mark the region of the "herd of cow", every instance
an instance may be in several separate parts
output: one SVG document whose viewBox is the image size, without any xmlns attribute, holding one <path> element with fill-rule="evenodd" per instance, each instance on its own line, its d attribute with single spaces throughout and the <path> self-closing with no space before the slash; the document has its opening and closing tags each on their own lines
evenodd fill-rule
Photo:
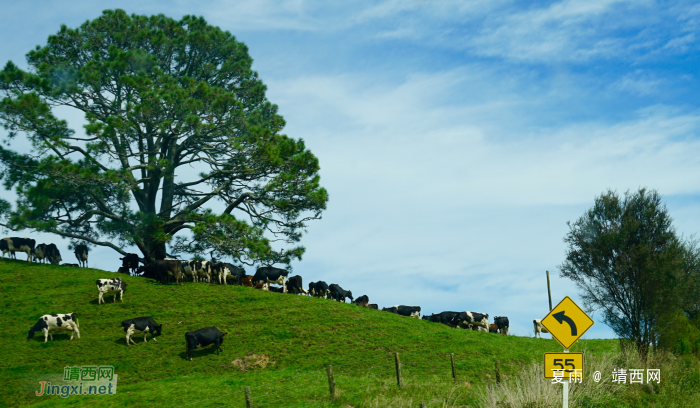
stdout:
<svg viewBox="0 0 700 408">
<path fill-rule="evenodd" d="M 55 244 L 43 244 L 36 245 L 36 240 L 28 238 L 11 237 L 0 239 L 0 249 L 3 259 L 6 253 L 10 259 L 16 259 L 16 252 L 22 252 L 27 253 L 27 262 L 40 262 L 42 263 L 49 262 L 54 265 L 59 265 L 62 260 L 60 252 Z M 78 264 L 70 263 L 64 263 L 61 265 L 70 266 L 80 266 L 87 267 L 88 263 L 88 247 L 84 244 L 79 244 L 75 246 L 74 253 L 79 262 Z"/>
</svg>

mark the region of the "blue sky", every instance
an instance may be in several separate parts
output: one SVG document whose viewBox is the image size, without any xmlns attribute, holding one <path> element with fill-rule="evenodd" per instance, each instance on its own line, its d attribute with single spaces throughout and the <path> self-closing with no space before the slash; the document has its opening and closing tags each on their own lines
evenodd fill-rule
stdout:
<svg viewBox="0 0 700 408">
<path fill-rule="evenodd" d="M 200 15 L 248 45 L 255 69 L 268 87 L 268 96 L 287 121 L 286 135 L 303 139 L 320 160 L 322 183 L 331 196 L 322 220 L 311 224 L 302 242 L 308 248 L 303 260 L 293 265 L 306 283 L 319 279 L 338 284 L 383 306 L 399 304 L 422 306 L 424 314 L 449 310 L 468 310 L 510 317 L 512 333 L 532 336 L 532 320 L 547 314 L 545 269 L 551 272 L 554 303 L 567 295 L 578 301 L 577 290 L 569 281 L 559 278 L 557 266 L 564 260 L 566 222 L 576 220 L 608 187 L 619 192 L 645 187 L 660 191 L 679 232 L 687 236 L 700 231 L 700 187 L 696 181 L 700 169 L 698 47 L 700 5 L 687 2 L 623 1 L 430 1 L 338 2 L 310 1 L 134 2 L 11 2 L 0 0 L 0 64 L 10 60 L 25 66 L 24 54 L 65 24 L 74 27 L 112 7 L 139 14 Z M 118 255 L 109 249 L 92 249 L 91 265 L 115 271 Z M 57 242 L 66 262 L 74 262 L 61 238 L 28 233 L 43 242 Z M 584 337 L 613 337 L 611 330 L 599 321 Z M 66 119 L 80 129 L 81 119 L 66 112 Z"/>
</svg>

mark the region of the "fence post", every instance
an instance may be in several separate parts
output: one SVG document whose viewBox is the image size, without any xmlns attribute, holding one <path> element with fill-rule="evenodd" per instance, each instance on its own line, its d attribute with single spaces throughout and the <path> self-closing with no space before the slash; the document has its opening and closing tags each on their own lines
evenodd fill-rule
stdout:
<svg viewBox="0 0 700 408">
<path fill-rule="evenodd" d="M 498 384 L 500 384 L 501 381 L 500 366 L 499 360 L 496 360 L 495 363 L 496 382 Z"/>
<path fill-rule="evenodd" d="M 401 375 L 400 362 L 399 353 L 397 352 L 395 352 L 395 360 L 396 368 L 397 380 L 397 384 L 399 388 L 402 386 Z"/>
<path fill-rule="evenodd" d="M 246 404 L 246 408 L 252 408 L 251 395 L 250 387 L 245 387 L 244 389 Z"/>
<path fill-rule="evenodd" d="M 329 384 L 329 388 L 331 400 L 335 400 L 336 397 L 335 392 L 335 385 L 332 367 L 332 365 L 328 365 L 327 368 L 328 380 Z"/>
<path fill-rule="evenodd" d="M 453 378 L 455 382 L 457 381 L 456 378 L 456 371 L 454 357 L 454 353 L 451 353 L 450 355 L 451 361 L 451 365 Z"/>
</svg>

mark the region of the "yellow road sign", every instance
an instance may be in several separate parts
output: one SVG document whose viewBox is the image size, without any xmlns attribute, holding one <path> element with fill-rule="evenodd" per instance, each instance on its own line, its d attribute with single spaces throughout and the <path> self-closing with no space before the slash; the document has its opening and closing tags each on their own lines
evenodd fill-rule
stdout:
<svg viewBox="0 0 700 408">
<path fill-rule="evenodd" d="M 551 310 L 549 314 L 542 319 L 541 323 L 549 332 L 565 349 L 569 349 L 594 323 L 592 319 L 577 305 L 567 295 L 558 305 Z"/>
<path fill-rule="evenodd" d="M 554 352 L 550 353 L 544 353 L 544 379 L 552 379 L 556 377 L 566 379 L 574 378 L 574 377 L 583 379 L 584 359 L 584 353 L 578 353 Z M 555 370 L 560 370 L 558 375 L 555 375 Z"/>
</svg>

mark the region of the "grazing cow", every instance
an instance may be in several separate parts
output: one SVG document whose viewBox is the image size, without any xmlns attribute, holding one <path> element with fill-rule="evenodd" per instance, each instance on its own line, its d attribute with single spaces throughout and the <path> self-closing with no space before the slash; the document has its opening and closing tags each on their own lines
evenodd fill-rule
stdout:
<svg viewBox="0 0 700 408">
<path fill-rule="evenodd" d="M 466 311 L 468 312 L 460 312 L 453 320 L 454 323 L 456 323 L 456 327 L 468 328 L 469 329 L 481 331 L 488 332 L 489 328 L 488 318 L 488 314 L 482 313 L 472 312 Z"/>
<path fill-rule="evenodd" d="M 252 282 L 253 276 L 249 275 L 245 275 L 242 279 L 242 286 L 254 287 Z"/>
<path fill-rule="evenodd" d="M 147 337 L 148 333 L 151 333 L 153 341 L 156 341 L 155 334 L 160 335 L 162 325 L 157 324 L 151 317 L 139 317 L 131 319 L 124 320 L 121 324 L 126 334 L 126 343 L 128 347 L 130 340 L 132 344 L 136 345 L 132 337 L 137 332 L 144 334 L 144 342 L 147 342 Z"/>
<path fill-rule="evenodd" d="M 489 324 L 489 333 L 498 333 L 498 325 L 496 324 Z"/>
<path fill-rule="evenodd" d="M 549 333 L 547 329 L 541 324 L 541 319 L 534 319 L 533 322 L 534 327 L 535 337 L 539 336 L 541 339 L 541 333 Z"/>
<path fill-rule="evenodd" d="M 135 274 L 139 266 L 139 258 L 137 254 L 131 253 L 127 253 L 123 258 L 119 258 L 122 262 L 122 267 L 126 269 L 127 273 Z"/>
<path fill-rule="evenodd" d="M 80 244 L 75 247 L 74 253 L 76 257 L 78 260 L 79 265 L 82 267 L 87 267 L 88 265 L 88 246 L 84 244 Z"/>
<path fill-rule="evenodd" d="M 302 281 L 302 277 L 300 275 L 296 275 L 289 278 L 286 283 L 287 289 L 287 293 L 302 294 L 303 294 L 304 290 Z"/>
<path fill-rule="evenodd" d="M 444 311 L 438 314 L 434 314 L 423 316 L 422 319 L 437 323 L 441 323 L 447 325 L 451 327 L 457 327 L 460 321 L 458 318 L 461 312 L 448 311 Z"/>
<path fill-rule="evenodd" d="M 211 344 L 215 344 L 217 353 L 218 356 L 221 350 L 220 345 L 222 344 L 224 337 L 228 333 L 221 333 L 216 327 L 212 326 L 194 331 L 187 332 L 185 335 L 187 344 L 187 356 L 191 362 L 192 361 L 194 349 L 199 346 L 205 347 Z"/>
<path fill-rule="evenodd" d="M 286 285 L 285 285 L 289 271 L 279 268 L 268 266 L 258 268 L 253 278 L 253 282 L 258 283 L 272 283 L 282 285 L 283 289 L 283 293 L 286 293 Z"/>
<path fill-rule="evenodd" d="M 501 317 L 498 316 L 494 317 L 494 323 L 498 326 L 498 334 L 509 335 L 509 321 L 508 317 Z"/>
<path fill-rule="evenodd" d="M 409 306 L 398 305 L 388 308 L 382 308 L 382 311 L 386 311 L 404 316 L 420 319 L 420 315 L 421 307 L 417 306 Z"/>
<path fill-rule="evenodd" d="M 156 279 L 164 284 L 173 278 L 179 284 L 182 278 L 181 265 L 181 261 L 177 260 L 158 260 L 145 265 L 138 268 L 137 273 L 140 274 L 142 273 L 144 277 Z"/>
<path fill-rule="evenodd" d="M 45 263 L 45 262 L 47 258 L 45 252 L 46 246 L 47 245 L 42 243 L 42 244 L 37 245 L 33 251 L 32 250 L 32 255 L 33 261 L 42 262 L 40 263 Z"/>
<path fill-rule="evenodd" d="M 309 291 L 313 297 L 322 297 L 327 299 L 330 291 L 328 285 L 323 281 L 319 281 L 317 282 L 311 282 L 309 285 Z"/>
<path fill-rule="evenodd" d="M 369 304 L 368 308 L 369 307 L 371 309 L 378 310 L 378 304 Z"/>
<path fill-rule="evenodd" d="M 3 244 L 3 259 L 5 252 L 9 252 L 12 258 L 14 258 L 14 252 L 25 252 L 27 255 L 27 262 L 32 262 L 32 253 L 35 248 L 36 242 L 34 239 L 14 237 L 9 238 L 3 238 L 3 241 L 5 241 L 6 247 Z"/>
<path fill-rule="evenodd" d="M 345 303 L 346 298 L 350 298 L 351 302 L 353 301 L 353 297 L 351 291 L 346 291 L 336 284 L 329 285 L 329 290 L 331 298 L 339 302 Z"/>
<path fill-rule="evenodd" d="M 38 321 L 29 331 L 27 339 L 31 339 L 35 332 L 42 331 L 45 337 L 45 343 L 50 336 L 52 341 L 53 339 L 51 332 L 54 331 L 71 331 L 71 341 L 75 333 L 80 340 L 79 325 L 75 312 L 70 314 L 47 314 L 40 317 Z"/>
<path fill-rule="evenodd" d="M 116 302 L 117 295 L 119 294 L 123 303 L 123 294 L 128 284 L 119 278 L 113 278 L 111 279 L 97 279 L 96 283 L 98 291 L 99 291 L 98 304 L 105 303 L 103 298 L 104 294 L 109 293 L 114 293 L 114 302 Z"/>
<path fill-rule="evenodd" d="M 62 260 L 60 253 L 56 245 L 52 243 L 53 244 L 48 244 L 45 249 L 45 255 L 48 259 L 50 263 L 54 265 L 58 265 Z"/>
<path fill-rule="evenodd" d="M 362 295 L 352 302 L 355 304 L 355 305 L 366 308 L 368 307 L 368 304 L 369 300 L 367 295 Z"/>
</svg>

